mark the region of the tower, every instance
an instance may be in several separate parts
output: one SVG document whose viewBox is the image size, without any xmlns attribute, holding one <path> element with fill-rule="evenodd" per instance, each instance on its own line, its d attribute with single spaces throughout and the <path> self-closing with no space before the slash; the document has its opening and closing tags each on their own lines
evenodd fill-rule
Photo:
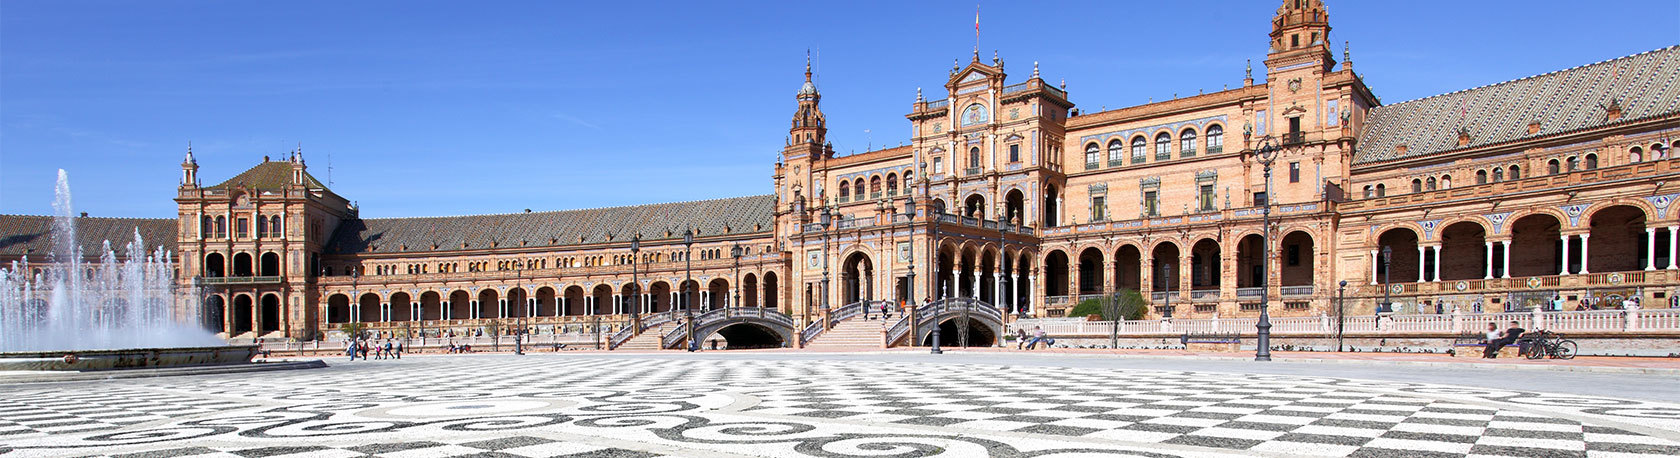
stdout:
<svg viewBox="0 0 1680 458">
<path fill-rule="evenodd" d="M 183 170 L 182 175 L 181 187 L 185 188 L 198 187 L 198 182 L 197 174 L 198 166 L 192 153 L 191 145 L 189 144 L 188 150 L 181 166 Z"/>
<path fill-rule="evenodd" d="M 796 94 L 797 109 L 791 121 L 790 135 L 788 143 L 790 147 L 798 145 L 825 145 L 826 125 L 826 120 L 820 109 L 820 103 L 821 95 L 813 83 L 810 59 L 807 55 L 804 83 Z"/>
<path fill-rule="evenodd" d="M 780 211 L 794 212 L 809 206 L 814 208 L 822 204 L 823 193 L 819 186 L 813 189 L 812 184 L 817 182 L 813 171 L 820 167 L 818 163 L 833 156 L 833 149 L 826 139 L 826 119 L 820 108 L 821 95 L 813 83 L 810 58 L 808 52 L 803 84 L 796 94 L 797 109 L 790 121 L 790 132 L 776 171 L 776 184 Z M 800 220 L 807 215 L 797 214 L 793 220 Z"/>
<path fill-rule="evenodd" d="M 1330 30 L 1326 10 L 1321 0 L 1284 0 L 1274 16 L 1271 36 L 1269 61 L 1283 55 L 1311 54 L 1331 62 L 1330 50 L 1327 43 Z"/>
</svg>

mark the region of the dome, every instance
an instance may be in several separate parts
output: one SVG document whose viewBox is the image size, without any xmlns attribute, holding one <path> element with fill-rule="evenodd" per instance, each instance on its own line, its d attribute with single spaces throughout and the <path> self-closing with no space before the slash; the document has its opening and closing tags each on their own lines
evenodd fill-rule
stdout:
<svg viewBox="0 0 1680 458">
<path fill-rule="evenodd" d="M 809 95 L 816 95 L 817 91 L 814 85 L 811 81 L 807 80 L 800 89 L 796 95 L 802 96 Z"/>
</svg>

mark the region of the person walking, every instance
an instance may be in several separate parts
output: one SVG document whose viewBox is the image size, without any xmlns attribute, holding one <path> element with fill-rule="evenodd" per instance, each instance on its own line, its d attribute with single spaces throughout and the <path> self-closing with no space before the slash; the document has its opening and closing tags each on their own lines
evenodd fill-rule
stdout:
<svg viewBox="0 0 1680 458">
<path fill-rule="evenodd" d="M 356 357 L 356 344 L 354 339 L 347 338 L 345 341 L 345 352 L 348 357 L 350 361 L 354 361 Z"/>
<path fill-rule="evenodd" d="M 887 301 L 883 301 L 881 305 L 881 312 L 883 321 L 891 319 L 891 303 Z"/>
</svg>

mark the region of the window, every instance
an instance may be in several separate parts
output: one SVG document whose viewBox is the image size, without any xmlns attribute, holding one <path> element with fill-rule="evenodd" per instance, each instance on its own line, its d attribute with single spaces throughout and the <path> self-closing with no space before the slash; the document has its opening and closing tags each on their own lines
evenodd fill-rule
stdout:
<svg viewBox="0 0 1680 458">
<path fill-rule="evenodd" d="M 1214 185 L 1210 184 L 1200 185 L 1198 202 L 1200 211 L 1211 211 L 1215 210 L 1215 194 Z"/>
<path fill-rule="evenodd" d="M 1547 165 L 1549 174 L 1554 175 L 1560 173 L 1560 163 L 1555 159 L 1551 159 L 1553 160 L 1549 160 Z"/>
<path fill-rule="evenodd" d="M 266 236 L 268 231 L 267 224 L 267 218 L 258 216 L 256 219 L 256 227 L 257 237 L 261 238 Z"/>
<path fill-rule="evenodd" d="M 283 237 L 283 232 L 284 228 L 281 222 L 281 217 L 277 215 L 270 217 L 269 228 L 272 236 Z"/>
<path fill-rule="evenodd" d="M 933 160 L 933 173 L 938 174 L 944 173 L 944 165 L 941 157 L 935 157 Z"/>
<path fill-rule="evenodd" d="M 1103 221 L 1107 221 L 1105 196 L 1096 196 L 1091 198 L 1091 222 Z"/>
<path fill-rule="evenodd" d="M 1213 125 L 1207 128 L 1205 141 L 1207 148 L 1207 154 L 1217 154 L 1222 152 L 1222 136 L 1223 130 L 1220 125 Z"/>
<path fill-rule="evenodd" d="M 1373 197 L 1373 187 L 1369 185 L 1363 186 L 1363 196 L 1368 199 Z"/>
<path fill-rule="evenodd" d="M 1411 182 L 1411 193 L 1418 193 L 1423 191 L 1423 182 L 1418 179 L 1413 179 Z"/>
<path fill-rule="evenodd" d="M 882 190 L 881 176 L 873 176 L 870 180 L 870 186 L 871 198 L 879 198 Z"/>
<path fill-rule="evenodd" d="M 1630 149 L 1630 162 L 1635 163 L 1642 162 L 1643 156 L 1643 151 L 1640 147 L 1636 146 Z"/>
<path fill-rule="evenodd" d="M 1264 206 L 1268 205 L 1268 195 L 1264 192 L 1256 192 L 1252 195 L 1254 206 Z"/>
<path fill-rule="evenodd" d="M 1158 191 L 1144 191 L 1142 200 L 1143 208 L 1143 216 L 1150 217 L 1158 216 L 1159 205 L 1158 198 Z"/>
<path fill-rule="evenodd" d="M 208 237 L 213 236 L 214 232 L 213 218 L 209 216 L 203 216 L 201 219 L 201 224 L 200 237 Z"/>
<path fill-rule="evenodd" d="M 1571 172 L 1578 170 L 1580 161 L 1578 157 L 1570 157 L 1566 159 L 1567 166 L 1567 170 Z"/>
<path fill-rule="evenodd" d="M 1181 157 L 1191 157 L 1195 155 L 1197 143 L 1197 135 L 1194 129 L 1186 129 L 1181 132 L 1180 139 L 1180 147 Z"/>
<path fill-rule="evenodd" d="M 1380 198 L 1386 196 L 1386 188 L 1384 184 L 1376 184 L 1376 196 Z"/>
<path fill-rule="evenodd" d="M 1131 142 L 1131 146 L 1132 164 L 1140 164 L 1145 162 L 1146 158 L 1146 148 L 1147 142 L 1144 137 L 1140 135 L 1133 138 Z"/>
<path fill-rule="evenodd" d="M 1598 159 L 1596 154 L 1588 154 L 1585 158 L 1585 170 L 1595 170 L 1598 166 Z"/>
<path fill-rule="evenodd" d="M 1014 163 L 1020 162 L 1019 154 L 1020 144 L 1012 144 L 1008 146 L 1009 162 Z"/>
<path fill-rule="evenodd" d="M 839 187 L 839 198 L 840 202 L 845 202 L 849 201 L 850 193 L 850 182 L 845 180 L 841 180 Z"/>
<path fill-rule="evenodd" d="M 245 238 L 249 237 L 249 218 L 236 218 L 236 238 Z"/>
<path fill-rule="evenodd" d="M 977 168 L 981 166 L 981 158 L 980 149 L 977 147 L 972 147 L 969 151 L 969 161 L 968 166 L 972 168 Z"/>
<path fill-rule="evenodd" d="M 1510 178 L 1514 180 L 1519 179 L 1522 177 L 1519 166 L 1513 164 L 1510 168 L 1510 172 L 1509 174 Z"/>
<path fill-rule="evenodd" d="M 1165 160 L 1170 159 L 1171 139 L 1170 134 L 1164 132 L 1157 135 L 1155 139 L 1155 158 L 1158 160 Z"/>
<path fill-rule="evenodd" d="M 1289 183 L 1298 183 L 1300 180 L 1300 162 L 1291 162 L 1289 165 Z"/>
<path fill-rule="evenodd" d="M 860 177 L 855 180 L 854 186 L 854 191 L 857 200 L 862 201 L 865 197 L 865 183 L 864 178 Z"/>
<path fill-rule="evenodd" d="M 1099 146 L 1095 143 L 1089 143 L 1085 149 L 1085 170 L 1092 170 L 1098 168 L 1099 152 Z"/>
<path fill-rule="evenodd" d="M 1428 177 L 1425 181 L 1425 190 L 1432 191 L 1436 189 L 1437 183 L 1436 179 L 1433 177 Z"/>
<path fill-rule="evenodd" d="M 1112 167 L 1122 165 L 1124 150 L 1124 146 L 1122 141 L 1118 139 L 1109 141 L 1107 149 L 1108 157 L 1108 165 Z"/>
<path fill-rule="evenodd" d="M 1495 168 L 1493 171 L 1493 182 L 1499 182 L 1503 181 L 1504 176 L 1503 169 Z"/>
<path fill-rule="evenodd" d="M 227 238 L 226 216 L 217 216 L 215 222 L 215 233 L 217 238 Z"/>
<path fill-rule="evenodd" d="M 1441 189 L 1451 189 L 1452 185 L 1452 180 L 1450 175 L 1445 175 L 1441 177 Z"/>
<path fill-rule="evenodd" d="M 897 175 L 894 173 L 888 173 L 886 184 L 887 196 L 896 196 L 898 187 Z"/>
<path fill-rule="evenodd" d="M 1480 185 L 1488 183 L 1488 174 L 1486 170 L 1478 170 L 1476 173 L 1476 184 Z M 1500 169 L 1494 169 L 1497 171 Z"/>
</svg>

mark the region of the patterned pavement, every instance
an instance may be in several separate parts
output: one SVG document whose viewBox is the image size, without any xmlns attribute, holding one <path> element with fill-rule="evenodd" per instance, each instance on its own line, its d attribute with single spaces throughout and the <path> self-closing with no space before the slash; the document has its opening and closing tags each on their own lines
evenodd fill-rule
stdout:
<svg viewBox="0 0 1680 458">
<path fill-rule="evenodd" d="M 349 363 L 329 359 L 333 368 L 292 371 L 0 386 L 0 456 L 440 457 L 839 456 L 899 457 L 920 456 L 1568 456 L 1605 457 L 1680 456 L 1680 405 L 1602 397 L 1324 377 L 875 361 L 774 361 L 754 359 L 682 359 L 562 355 L 498 356 L 476 355 Z"/>
</svg>

